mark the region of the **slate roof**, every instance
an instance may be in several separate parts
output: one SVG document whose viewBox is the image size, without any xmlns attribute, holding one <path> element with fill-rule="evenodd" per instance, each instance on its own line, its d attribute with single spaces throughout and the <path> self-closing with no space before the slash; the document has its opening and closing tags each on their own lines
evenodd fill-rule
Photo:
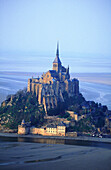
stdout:
<svg viewBox="0 0 111 170">
<path fill-rule="evenodd" d="M 74 82 L 76 82 L 74 81 L 79 82 L 79 80 L 75 78 L 71 80 Z"/>
<path fill-rule="evenodd" d="M 62 72 L 66 72 L 66 69 L 63 65 L 62 68 Z"/>
<path fill-rule="evenodd" d="M 58 73 L 54 70 L 49 70 L 49 72 L 50 72 L 52 77 L 58 78 Z"/>
<path fill-rule="evenodd" d="M 66 124 L 62 122 L 57 125 L 59 126 L 66 126 Z"/>
<path fill-rule="evenodd" d="M 48 128 L 57 128 L 57 126 L 55 125 L 50 124 L 52 125 L 47 125 Z"/>
<path fill-rule="evenodd" d="M 53 63 L 60 63 L 61 65 L 61 62 L 58 55 L 57 57 L 56 55 L 56 57 Z"/>
</svg>

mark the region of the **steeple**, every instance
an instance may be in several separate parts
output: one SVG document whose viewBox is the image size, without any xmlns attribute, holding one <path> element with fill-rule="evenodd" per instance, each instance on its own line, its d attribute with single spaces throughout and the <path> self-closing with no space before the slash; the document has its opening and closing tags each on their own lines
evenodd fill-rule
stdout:
<svg viewBox="0 0 111 170">
<path fill-rule="evenodd" d="M 69 64 L 67 70 L 66 68 L 66 73 L 67 79 L 70 79 L 69 68 Z"/>
<path fill-rule="evenodd" d="M 60 57 L 59 56 L 59 42 L 57 42 L 57 47 L 56 56 Z"/>
<path fill-rule="evenodd" d="M 57 46 L 56 57 L 53 63 L 56 63 L 61 64 L 61 62 L 59 56 L 59 43 L 58 41 Z"/>
<path fill-rule="evenodd" d="M 60 70 L 62 66 L 61 67 L 61 62 L 59 56 L 59 43 L 57 43 L 57 48 L 55 61 L 54 59 L 53 64 L 53 70 L 57 71 L 55 72 L 60 72 Z"/>
</svg>

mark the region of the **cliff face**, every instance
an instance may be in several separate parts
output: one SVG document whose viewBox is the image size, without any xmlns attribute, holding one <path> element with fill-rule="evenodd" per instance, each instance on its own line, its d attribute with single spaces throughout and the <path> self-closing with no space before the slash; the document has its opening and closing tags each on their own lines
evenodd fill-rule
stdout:
<svg viewBox="0 0 111 170">
<path fill-rule="evenodd" d="M 29 92 L 33 92 L 31 93 L 36 94 L 37 99 L 39 103 L 39 104 L 43 104 L 46 112 L 47 114 L 47 110 L 57 107 L 59 101 L 64 101 L 63 93 L 66 91 L 67 92 L 69 97 L 71 96 L 78 95 L 79 93 L 79 81 L 76 79 L 70 79 L 69 68 L 65 68 L 62 64 L 59 57 L 59 50 L 57 47 L 57 52 L 56 57 L 53 63 L 53 68 L 54 69 L 50 70 L 41 76 L 41 78 L 32 78 L 28 80 L 28 86 L 27 91 Z"/>
</svg>

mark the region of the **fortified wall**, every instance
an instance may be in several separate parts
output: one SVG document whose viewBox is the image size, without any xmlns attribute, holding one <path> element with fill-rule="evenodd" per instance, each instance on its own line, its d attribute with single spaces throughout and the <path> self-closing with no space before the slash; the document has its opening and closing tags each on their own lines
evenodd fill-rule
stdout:
<svg viewBox="0 0 111 170">
<path fill-rule="evenodd" d="M 26 124 L 24 120 L 22 120 L 21 125 L 18 125 L 18 133 L 19 135 L 34 134 L 40 135 L 51 136 L 65 136 L 66 134 L 66 125 L 62 122 L 57 125 L 49 124 L 51 125 L 44 126 L 40 128 L 32 127 L 31 127 L 30 123 L 27 122 Z"/>
</svg>

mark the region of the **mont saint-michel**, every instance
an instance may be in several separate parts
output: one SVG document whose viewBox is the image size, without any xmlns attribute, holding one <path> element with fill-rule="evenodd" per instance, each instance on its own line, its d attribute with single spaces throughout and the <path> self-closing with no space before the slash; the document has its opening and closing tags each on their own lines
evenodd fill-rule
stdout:
<svg viewBox="0 0 111 170">
<path fill-rule="evenodd" d="M 102 103 L 97 103 L 93 101 L 87 101 L 79 91 L 79 80 L 76 78 L 70 78 L 69 69 L 69 65 L 67 68 L 63 66 L 59 54 L 59 44 L 57 44 L 56 55 L 52 65 L 52 70 L 50 70 L 45 73 L 43 73 L 41 77 L 33 77 L 28 79 L 28 83 L 27 88 L 23 90 L 19 90 L 16 94 L 7 96 L 6 100 L 2 102 L 0 109 L 0 127 L 1 131 L 17 131 L 18 128 L 18 134 L 28 134 L 28 133 L 44 135 L 53 136 L 77 136 L 77 133 L 80 133 L 94 135 L 111 134 L 111 111 L 108 110 L 107 106 L 100 104 Z"/>
<path fill-rule="evenodd" d="M 69 69 L 69 65 L 66 69 L 63 65 L 62 67 L 62 63 L 59 57 L 59 44 L 57 44 L 56 58 L 54 59 L 53 63 L 52 70 L 47 71 L 44 75 L 44 72 L 41 78 L 32 78 L 28 80 L 28 86 L 27 91 L 30 92 L 35 93 L 36 96 L 39 104 L 43 104 L 46 112 L 47 114 L 47 110 L 57 107 L 57 106 L 60 101 L 63 102 L 64 102 L 63 92 L 67 92 L 68 96 L 70 97 L 75 95 L 75 96 L 79 94 L 79 82 L 76 78 L 70 79 Z"/>
</svg>

